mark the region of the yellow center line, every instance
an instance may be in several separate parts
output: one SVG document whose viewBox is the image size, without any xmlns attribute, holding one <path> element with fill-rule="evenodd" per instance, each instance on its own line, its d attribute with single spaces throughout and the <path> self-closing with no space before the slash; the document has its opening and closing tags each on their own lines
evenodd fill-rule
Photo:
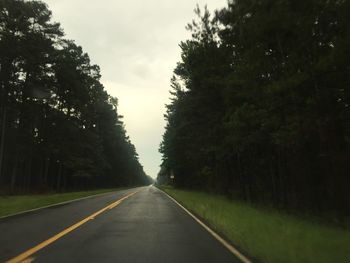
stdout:
<svg viewBox="0 0 350 263">
<path fill-rule="evenodd" d="M 27 258 L 21 261 L 21 263 L 29 263 L 33 262 L 35 258 L 33 257 L 29 257 L 31 258 Z"/>
<path fill-rule="evenodd" d="M 108 210 L 109 208 L 109 210 L 114 208 L 120 204 L 121 202 L 122 201 L 117 201 L 117 202 L 113 204 L 110 206 L 109 206 Z"/>
<path fill-rule="evenodd" d="M 121 203 L 123 201 L 136 193 L 141 190 L 139 190 L 125 196 L 122 198 L 114 202 L 102 209 L 89 216 L 77 223 L 67 228 L 61 232 L 30 249 L 15 257 L 5 262 L 9 263 L 30 262 L 32 261 L 23 261 L 25 260 L 35 253 L 54 242 L 62 237 L 90 220 L 94 219 L 94 218 L 107 210 L 111 209 L 115 207 Z M 27 259 L 30 260 L 32 259 Z"/>
</svg>

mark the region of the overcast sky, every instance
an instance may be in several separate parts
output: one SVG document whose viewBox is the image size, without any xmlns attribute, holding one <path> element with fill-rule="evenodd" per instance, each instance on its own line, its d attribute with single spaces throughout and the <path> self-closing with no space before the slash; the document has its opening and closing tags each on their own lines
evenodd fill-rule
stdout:
<svg viewBox="0 0 350 263">
<path fill-rule="evenodd" d="M 226 6 L 226 0 L 134 0 L 43 0 L 49 5 L 49 9 L 53 12 L 53 20 L 61 23 L 67 38 L 75 40 L 89 55 L 93 64 L 98 64 L 101 68 L 102 82 L 109 94 L 119 98 L 119 114 L 123 114 L 127 132 L 136 148 L 146 173 L 155 178 L 158 172 L 161 161 L 161 156 L 158 152 L 159 145 L 162 139 L 165 123 L 163 116 L 169 96 L 170 80 L 173 70 L 180 58 L 180 50 L 178 43 L 189 38 L 189 34 L 185 29 L 186 24 L 195 17 L 193 11 L 197 3 L 202 7 L 207 4 L 210 11 Z"/>
</svg>

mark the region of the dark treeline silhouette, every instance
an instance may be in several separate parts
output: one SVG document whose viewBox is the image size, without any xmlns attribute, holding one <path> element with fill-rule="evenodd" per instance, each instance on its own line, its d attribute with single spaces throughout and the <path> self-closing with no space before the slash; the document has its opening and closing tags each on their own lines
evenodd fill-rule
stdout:
<svg viewBox="0 0 350 263">
<path fill-rule="evenodd" d="M 172 180 L 176 186 L 206 190 L 225 194 L 231 197 L 256 204 L 268 204 L 278 208 L 341 217 L 349 215 L 350 147 L 350 1 L 306 0 L 237 0 L 228 2 L 227 8 L 216 11 L 213 17 L 205 10 L 195 9 L 199 18 L 188 25 L 192 38 L 180 44 L 182 52 L 181 61 L 177 64 L 172 81 L 172 101 L 167 107 L 166 119 L 167 124 L 160 151 L 163 155 L 163 164 L 157 179 L 161 182 Z"/>
<path fill-rule="evenodd" d="M 63 32 L 58 23 L 51 22 L 51 13 L 44 2 L 38 1 L 10 0 L 0 0 L 0 83 L 1 87 L 0 100 L 1 123 L 0 160 L 0 186 L 3 191 L 36 191 L 80 189 L 144 184 L 150 181 L 139 162 L 135 148 L 127 136 L 121 117 L 117 112 L 117 99 L 108 95 L 100 81 L 100 71 L 98 66 L 90 64 L 88 55 L 72 41 L 63 38 Z"/>
</svg>

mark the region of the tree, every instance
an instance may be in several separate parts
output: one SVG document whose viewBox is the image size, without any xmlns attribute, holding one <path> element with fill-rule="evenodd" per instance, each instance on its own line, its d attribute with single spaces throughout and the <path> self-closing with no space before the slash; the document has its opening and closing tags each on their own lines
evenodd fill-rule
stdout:
<svg viewBox="0 0 350 263">
<path fill-rule="evenodd" d="M 0 66 L 1 102 L 0 187 L 5 190 L 24 191 L 54 189 L 58 190 L 117 185 L 132 185 L 145 183 L 147 178 L 137 158 L 136 151 L 127 137 L 120 117 L 117 113 L 116 99 L 109 97 L 100 81 L 100 71 L 98 65 L 92 65 L 87 54 L 71 40 L 65 40 L 59 24 L 51 22 L 51 12 L 42 1 L 2 0 L 0 4 Z M 132 161 L 122 162 L 122 157 Z"/>
<path fill-rule="evenodd" d="M 180 44 L 182 51 L 181 61 L 175 68 L 175 78 L 172 82 L 174 99 L 167 107 L 167 124 L 160 150 L 163 155 L 163 171 L 174 170 L 179 186 L 191 187 L 224 193 L 229 196 L 256 203 L 265 203 L 288 209 L 310 210 L 316 213 L 333 210 L 340 215 L 350 212 L 344 208 L 350 199 L 343 186 L 348 183 L 350 150 L 348 137 L 349 127 L 349 98 L 346 86 L 349 80 L 348 54 L 349 34 L 349 19 L 345 10 L 350 10 L 347 1 L 306 1 L 238 0 L 229 2 L 226 8 L 217 11 L 212 19 L 207 10 L 202 13 L 197 7 L 195 11 L 199 19 L 188 26 L 193 38 Z"/>
</svg>

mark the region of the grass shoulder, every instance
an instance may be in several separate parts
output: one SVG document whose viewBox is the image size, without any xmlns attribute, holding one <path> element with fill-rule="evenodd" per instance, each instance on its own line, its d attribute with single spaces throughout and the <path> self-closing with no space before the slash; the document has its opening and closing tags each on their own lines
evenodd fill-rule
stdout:
<svg viewBox="0 0 350 263">
<path fill-rule="evenodd" d="M 10 215 L 29 210 L 56 204 L 72 200 L 90 196 L 106 193 L 123 189 L 126 188 L 114 188 L 110 189 L 103 189 L 86 191 L 82 191 L 61 193 L 36 194 L 30 195 L 18 195 L 0 196 L 0 217 Z"/>
<path fill-rule="evenodd" d="M 176 189 L 171 187 L 160 187 L 189 210 L 201 218 L 216 231 L 224 236 L 237 246 L 245 251 L 251 256 L 258 259 L 263 262 L 268 262 L 277 263 L 284 262 L 288 263 L 297 262 L 315 262 L 319 263 L 338 262 L 349 262 L 350 256 L 350 231 L 345 229 L 329 226 L 288 215 L 270 209 L 256 208 L 244 203 L 233 201 L 221 196 L 200 192 Z"/>
</svg>

